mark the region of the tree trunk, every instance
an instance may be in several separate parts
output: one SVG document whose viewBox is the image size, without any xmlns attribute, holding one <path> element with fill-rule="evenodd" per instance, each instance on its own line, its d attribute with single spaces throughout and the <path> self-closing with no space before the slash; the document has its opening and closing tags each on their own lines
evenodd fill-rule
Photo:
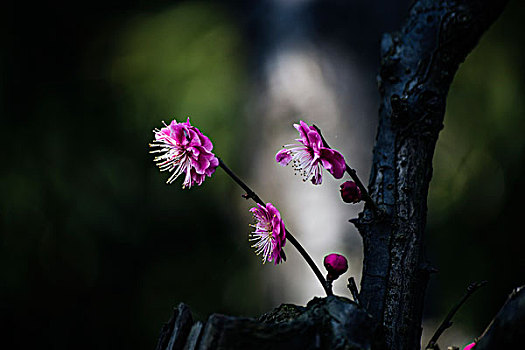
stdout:
<svg viewBox="0 0 525 350">
<path fill-rule="evenodd" d="M 414 3 L 410 10 L 410 15 L 400 32 L 385 35 L 381 44 L 381 65 L 378 83 L 381 96 L 380 117 L 369 187 L 372 197 L 385 213 L 380 220 L 375 219 L 369 207 L 354 222 L 363 238 L 364 246 L 364 263 L 360 297 L 368 311 L 384 326 L 385 337 L 389 350 L 420 349 L 421 323 L 425 289 L 431 268 L 426 264 L 423 254 L 423 235 L 426 221 L 428 188 L 432 173 L 432 159 L 439 132 L 442 128 L 448 90 L 459 65 L 474 47 L 482 34 L 495 20 L 507 1 L 491 0 L 436 1 L 422 0 Z"/>
</svg>

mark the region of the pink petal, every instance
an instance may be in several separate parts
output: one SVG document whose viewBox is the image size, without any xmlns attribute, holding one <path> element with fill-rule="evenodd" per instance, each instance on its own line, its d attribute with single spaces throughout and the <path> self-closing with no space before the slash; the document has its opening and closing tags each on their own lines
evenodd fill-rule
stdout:
<svg viewBox="0 0 525 350">
<path fill-rule="evenodd" d="M 178 124 L 174 126 L 170 124 L 170 127 L 172 132 L 172 136 L 179 145 L 187 145 L 188 141 L 186 137 L 188 134 L 187 127 L 183 124 Z"/>
<path fill-rule="evenodd" d="M 277 162 L 283 166 L 285 166 L 289 164 L 292 159 L 292 155 L 290 154 L 289 150 L 285 149 L 281 149 L 276 155 L 275 158 Z"/>
<path fill-rule="evenodd" d="M 301 121 L 300 120 L 300 124 L 295 124 L 293 125 L 299 133 L 301 138 L 304 139 L 308 138 L 307 137 L 307 134 L 309 130 L 309 128 L 307 124 L 305 122 Z"/>
<path fill-rule="evenodd" d="M 210 164 L 210 162 L 206 157 L 202 156 L 201 156 L 196 159 L 192 159 L 192 164 L 198 174 L 205 174 L 206 170 L 209 166 Z"/>
<path fill-rule="evenodd" d="M 469 350 L 475 347 L 476 343 L 474 342 L 472 343 L 467 345 L 463 350 Z"/>
<path fill-rule="evenodd" d="M 209 138 L 205 136 L 202 133 L 198 132 L 199 136 L 202 147 L 203 147 L 208 151 L 212 151 L 213 147 L 213 146 Z"/>
<path fill-rule="evenodd" d="M 278 210 L 274 207 L 272 203 L 267 203 L 266 205 L 266 209 L 269 215 L 269 217 L 278 217 L 280 220 L 280 214 Z"/>
<path fill-rule="evenodd" d="M 205 178 L 205 175 L 196 173 L 193 170 L 191 173 L 192 183 L 193 186 L 196 182 L 197 185 L 201 185 Z"/>
<path fill-rule="evenodd" d="M 315 130 L 314 131 L 310 131 L 308 134 L 309 146 L 313 149 L 315 153 L 318 153 L 322 146 L 323 146 L 321 137 L 320 137 L 319 133 Z"/>
<path fill-rule="evenodd" d="M 211 176 L 215 171 L 219 163 L 218 158 L 214 156 L 213 156 L 210 161 L 210 165 L 206 170 L 206 174 L 207 176 Z"/>
<path fill-rule="evenodd" d="M 332 174 L 336 179 L 341 179 L 346 169 L 346 164 L 344 158 L 338 151 L 331 149 L 322 147 L 320 151 L 320 159 L 322 164 L 324 168 Z"/>
</svg>

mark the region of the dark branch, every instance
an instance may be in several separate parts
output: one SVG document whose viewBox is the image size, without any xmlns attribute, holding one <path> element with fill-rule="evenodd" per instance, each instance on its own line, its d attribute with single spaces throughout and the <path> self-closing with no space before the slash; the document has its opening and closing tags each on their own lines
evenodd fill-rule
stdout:
<svg viewBox="0 0 525 350">
<path fill-rule="evenodd" d="M 470 296 L 477 290 L 483 286 L 486 285 L 487 281 L 483 281 L 475 283 L 471 283 L 467 288 L 466 292 L 456 305 L 451 309 L 436 331 L 427 345 L 426 349 L 436 349 L 437 341 L 441 334 L 452 325 L 451 321 L 453 317 Z"/>
<path fill-rule="evenodd" d="M 219 165 L 238 185 L 247 193 L 241 196 L 246 199 L 251 199 L 255 202 L 263 206 L 265 206 L 265 204 L 260 197 L 239 178 L 219 157 Z"/>
</svg>

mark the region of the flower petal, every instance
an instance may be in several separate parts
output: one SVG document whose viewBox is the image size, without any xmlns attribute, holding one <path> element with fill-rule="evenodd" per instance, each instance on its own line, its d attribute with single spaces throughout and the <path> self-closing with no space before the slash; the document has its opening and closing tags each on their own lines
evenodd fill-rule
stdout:
<svg viewBox="0 0 525 350">
<path fill-rule="evenodd" d="M 307 141 L 307 135 L 310 130 L 308 126 L 305 122 L 301 120 L 299 124 L 295 124 L 293 125 L 299 133 L 302 140 Z"/>
<path fill-rule="evenodd" d="M 285 260 L 286 257 L 282 249 L 285 244 L 286 237 L 284 224 L 282 220 L 279 212 L 271 203 L 267 203 L 265 206 L 258 204 L 256 208 L 251 208 L 250 210 L 257 221 L 254 232 L 250 236 L 250 240 L 256 242 L 251 246 L 255 248 L 256 254 L 261 254 L 262 256 L 263 263 L 267 261 L 277 264 Z"/>
<path fill-rule="evenodd" d="M 300 121 L 299 124 L 293 124 L 299 133 L 301 138 L 297 140 L 300 144 L 291 144 L 284 146 L 286 148 L 276 153 L 276 161 L 285 166 L 291 162 L 296 173 L 303 177 L 303 181 L 310 180 L 313 184 L 318 185 L 322 183 L 322 167 L 326 168 L 336 179 L 341 178 L 346 170 L 346 164 L 342 155 L 337 151 L 324 147 L 323 141 L 321 135 L 315 127 L 307 125 L 304 121 Z"/>
<path fill-rule="evenodd" d="M 320 137 L 319 133 L 315 130 L 308 132 L 308 134 L 309 146 L 312 147 L 315 153 L 318 153 L 322 146 L 323 146 L 321 137 Z"/>
<path fill-rule="evenodd" d="M 320 150 L 320 159 L 322 164 L 324 168 L 332 174 L 336 179 L 341 179 L 346 169 L 346 164 L 344 158 L 338 151 L 331 149 L 322 147 Z"/>
<path fill-rule="evenodd" d="M 218 166 L 219 162 L 217 157 L 213 156 L 210 161 L 210 166 L 206 169 L 206 173 L 205 174 L 210 177 L 215 171 Z"/>
<path fill-rule="evenodd" d="M 285 166 L 289 164 L 293 157 L 292 156 L 289 150 L 285 149 L 283 149 L 278 152 L 277 153 L 275 157 L 276 161 L 283 166 Z"/>
<path fill-rule="evenodd" d="M 184 146 L 188 144 L 188 141 L 187 136 L 189 136 L 187 128 L 184 124 L 178 124 L 173 126 L 172 123 L 170 126 L 172 134 L 172 136 L 177 144 L 181 145 L 185 145 Z"/>
<path fill-rule="evenodd" d="M 198 174 L 205 174 L 206 170 L 210 165 L 210 162 L 207 157 L 206 157 L 202 155 L 193 160 L 192 158 L 192 165 Z"/>
</svg>

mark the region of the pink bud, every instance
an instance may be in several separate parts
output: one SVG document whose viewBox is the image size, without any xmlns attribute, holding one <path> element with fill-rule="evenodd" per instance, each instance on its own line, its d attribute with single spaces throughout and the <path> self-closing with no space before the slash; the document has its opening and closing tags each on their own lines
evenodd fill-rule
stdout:
<svg viewBox="0 0 525 350">
<path fill-rule="evenodd" d="M 356 203 L 360 201 L 361 199 L 361 191 L 354 181 L 345 181 L 340 187 L 341 196 L 343 201 L 347 203 Z"/>
<path fill-rule="evenodd" d="M 467 345 L 463 350 L 471 350 L 469 349 L 475 348 L 473 347 L 477 344 L 474 342 L 472 343 Z"/>
<path fill-rule="evenodd" d="M 336 280 L 338 277 L 346 272 L 348 268 L 348 264 L 347 259 L 342 255 L 333 253 L 328 255 L 324 259 L 324 266 L 328 272 L 327 279 L 331 281 Z"/>
</svg>

